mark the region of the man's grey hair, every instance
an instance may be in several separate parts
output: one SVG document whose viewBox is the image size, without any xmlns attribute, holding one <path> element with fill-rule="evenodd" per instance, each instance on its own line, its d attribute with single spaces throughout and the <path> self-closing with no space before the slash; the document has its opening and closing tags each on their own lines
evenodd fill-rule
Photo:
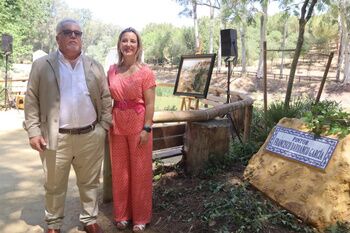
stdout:
<svg viewBox="0 0 350 233">
<path fill-rule="evenodd" d="M 80 24 L 77 20 L 69 18 L 66 18 L 62 20 L 57 24 L 56 29 L 56 34 L 59 34 L 62 30 L 65 24 L 69 23 L 71 24 L 75 24 L 79 26 L 81 28 Z"/>
</svg>

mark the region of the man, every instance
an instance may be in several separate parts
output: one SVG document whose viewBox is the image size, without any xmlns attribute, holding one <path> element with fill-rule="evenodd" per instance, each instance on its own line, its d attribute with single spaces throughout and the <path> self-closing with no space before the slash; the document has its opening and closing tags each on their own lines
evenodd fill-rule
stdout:
<svg viewBox="0 0 350 233">
<path fill-rule="evenodd" d="M 65 19 L 58 23 L 56 30 L 57 51 L 35 61 L 32 66 L 25 98 L 25 128 L 28 133 L 30 145 L 33 149 L 39 151 L 45 173 L 45 219 L 48 225 L 47 233 L 60 233 L 64 214 L 64 206 L 70 168 L 72 164 L 75 171 L 82 209 L 80 219 L 84 226 L 84 230 L 88 233 L 103 233 L 102 229 L 96 222 L 98 211 L 98 204 L 97 195 L 99 184 L 99 178 L 104 152 L 104 144 L 106 133 L 111 123 L 111 100 L 107 82 L 102 66 L 92 59 L 83 55 L 81 51 L 82 43 L 81 39 L 82 33 L 78 22 L 72 19 Z"/>
</svg>

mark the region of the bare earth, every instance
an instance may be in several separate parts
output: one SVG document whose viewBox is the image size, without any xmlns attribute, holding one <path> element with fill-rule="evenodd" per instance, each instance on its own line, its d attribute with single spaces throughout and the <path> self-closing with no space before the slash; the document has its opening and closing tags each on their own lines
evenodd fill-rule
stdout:
<svg viewBox="0 0 350 233">
<path fill-rule="evenodd" d="M 23 110 L 12 109 L 7 111 L 0 111 L 0 204 L 1 208 L 0 215 L 0 233 L 38 233 L 45 232 L 46 228 L 43 218 L 43 205 L 42 168 L 40 159 L 36 152 L 30 149 L 26 134 L 22 128 Z M 169 210 L 181 213 L 195 212 L 205 199 L 205 195 L 198 197 L 191 196 L 191 192 L 184 193 L 180 203 L 175 203 L 171 206 L 172 210 L 168 209 L 162 205 L 172 195 L 177 194 L 182 190 L 189 190 L 200 182 L 195 178 L 191 179 L 171 170 L 166 176 L 159 181 L 154 183 L 154 216 L 151 224 L 145 232 L 212 232 L 199 223 L 188 219 L 187 223 L 182 220 L 169 218 Z M 80 204 L 73 171 L 71 171 L 66 203 L 64 232 L 70 233 L 83 232 L 78 219 Z M 250 94 L 255 100 L 257 105 L 261 105 L 263 99 L 262 88 L 262 81 L 255 78 L 243 78 L 233 77 L 232 88 Z M 335 100 L 341 103 L 345 109 L 350 110 L 350 86 L 331 83 L 326 85 L 321 99 Z M 116 232 L 112 222 L 112 203 L 100 203 L 100 213 L 98 221 L 107 233 Z M 286 80 L 268 80 L 268 103 L 277 100 L 284 100 Z M 295 80 L 293 91 L 293 96 L 316 96 L 319 85 L 312 82 Z M 158 82 L 175 83 L 176 71 L 165 71 L 157 70 Z M 224 87 L 226 80 L 226 73 L 213 78 L 211 84 Z M 238 170 L 226 175 L 225 180 L 241 180 L 242 168 Z M 164 193 L 164 190 L 168 190 L 168 196 L 160 196 L 159 193 Z M 131 232 L 130 229 L 123 232 Z"/>
</svg>

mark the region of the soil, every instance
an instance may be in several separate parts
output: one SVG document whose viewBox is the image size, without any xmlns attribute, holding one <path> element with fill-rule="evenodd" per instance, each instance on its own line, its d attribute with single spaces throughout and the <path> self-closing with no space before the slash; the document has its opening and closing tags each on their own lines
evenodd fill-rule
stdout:
<svg viewBox="0 0 350 233">
<path fill-rule="evenodd" d="M 197 190 L 201 183 L 205 182 L 201 177 L 187 177 L 183 170 L 179 164 L 171 166 L 162 166 L 163 174 L 161 178 L 154 182 L 154 201 L 153 218 L 151 223 L 147 228 L 146 232 L 217 232 L 216 229 L 221 224 L 225 224 L 228 228 L 226 232 L 235 232 L 236 228 L 228 219 L 226 222 L 209 222 L 209 225 L 204 222 L 198 214 L 201 214 L 204 210 L 203 206 L 207 200 L 214 198 L 220 198 L 220 192 L 215 196 L 208 196 L 207 192 Z M 240 77 L 232 76 L 231 90 L 235 90 L 250 95 L 255 101 L 254 105 L 258 106 L 262 106 L 263 100 L 263 80 L 255 77 Z M 340 103 L 345 110 L 350 110 L 350 85 L 344 85 L 329 81 L 325 86 L 320 99 L 334 100 Z M 294 83 L 293 92 L 293 98 L 302 96 L 305 98 L 316 98 L 320 85 L 320 79 L 316 80 L 310 79 L 296 79 Z M 284 101 L 284 97 L 288 80 L 280 79 L 268 78 L 267 87 L 267 95 L 268 103 L 274 101 Z M 243 182 L 242 176 L 244 169 L 240 164 L 224 174 L 220 174 L 212 178 L 212 182 L 225 180 L 225 185 L 234 186 Z M 102 225 L 108 228 L 106 232 L 114 232 L 112 222 L 112 208 L 110 203 L 101 205 L 101 216 L 100 221 Z M 169 83 L 174 84 L 177 72 L 177 70 L 169 68 L 157 68 L 156 71 L 158 83 Z M 226 88 L 227 73 L 213 72 L 213 76 L 210 85 Z M 264 227 L 263 232 L 289 233 L 296 232 L 280 228 L 271 224 Z M 258 192 L 251 188 L 251 192 Z M 125 232 L 132 232 L 128 228 Z M 301 226 L 304 224 L 299 220 Z"/>
<path fill-rule="evenodd" d="M 214 200 L 223 197 L 222 192 L 218 192 L 213 195 L 208 192 L 209 185 L 218 182 L 224 183 L 224 188 L 234 188 L 243 182 L 242 175 L 245 168 L 240 165 L 236 165 L 231 168 L 225 173 L 215 175 L 211 178 L 195 177 L 186 176 L 180 162 L 166 166 L 162 166 L 154 171 L 158 173 L 161 168 L 163 174 L 160 179 L 154 181 L 153 210 L 153 216 L 151 224 L 146 229 L 146 233 L 156 232 L 163 233 L 198 232 L 196 233 L 213 232 L 217 232 L 218 227 L 222 225 L 227 225 L 227 232 L 235 232 L 238 227 L 233 225 L 231 219 L 223 219 L 217 222 L 213 221 L 206 223 L 203 219 L 202 215 L 208 200 Z M 231 90 L 242 92 L 248 94 L 255 100 L 254 106 L 262 106 L 263 100 L 263 80 L 252 76 L 240 77 L 235 74 L 232 77 Z M 321 97 L 323 99 L 334 100 L 341 103 L 344 108 L 350 111 L 350 85 L 344 85 L 333 82 L 327 82 Z M 268 89 L 267 99 L 268 103 L 275 101 L 284 100 L 287 80 L 276 78 L 269 78 L 267 85 Z M 320 81 L 296 79 L 293 89 L 293 96 L 316 97 Z M 101 225 L 106 233 L 117 232 L 112 222 L 113 214 L 112 203 L 101 203 L 98 221 Z M 177 72 L 176 68 L 155 68 L 158 83 L 169 83 L 174 84 Z M 218 72 L 214 71 L 210 86 L 226 88 L 227 74 L 223 72 Z M 271 224 L 267 224 L 261 232 L 282 233 L 287 233 L 298 232 L 279 228 Z M 70 203 L 75 212 L 79 212 L 79 205 L 77 197 L 75 197 L 74 205 Z M 83 232 L 81 226 L 67 231 L 67 233 Z M 35 225 L 35 230 L 25 232 L 43 232 L 41 227 Z M 67 221 L 72 221 L 73 226 L 77 225 L 78 219 L 75 218 Z M 259 192 L 248 186 L 250 192 L 258 194 Z M 35 204 L 37 205 L 42 204 L 41 196 Z M 261 196 L 261 201 L 265 203 L 267 199 Z M 130 228 L 123 232 L 131 232 Z M 39 224 L 44 228 L 44 223 Z M 75 196 L 78 190 L 74 190 Z M 43 208 L 39 206 L 40 211 Z M 39 180 L 37 184 L 41 184 Z M 68 196 L 72 196 L 71 192 Z M 302 222 L 298 223 L 302 226 Z"/>
</svg>

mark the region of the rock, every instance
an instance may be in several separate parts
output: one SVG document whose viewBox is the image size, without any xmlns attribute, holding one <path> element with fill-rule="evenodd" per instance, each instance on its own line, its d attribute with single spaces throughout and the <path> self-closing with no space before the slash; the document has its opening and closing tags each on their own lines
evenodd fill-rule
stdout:
<svg viewBox="0 0 350 233">
<path fill-rule="evenodd" d="M 255 187 L 289 211 L 308 223 L 321 230 L 338 222 L 350 221 L 350 197 L 349 193 L 350 183 L 350 135 L 339 141 L 334 153 L 324 171 L 295 161 L 289 160 L 278 155 L 269 152 L 264 149 L 268 141 L 272 134 L 271 132 L 268 138 L 260 149 L 251 159 L 244 172 L 244 178 L 250 182 Z M 292 119 L 284 118 L 280 120 L 279 125 L 295 129 L 306 132 L 309 132 L 305 124 L 299 119 Z"/>
</svg>

